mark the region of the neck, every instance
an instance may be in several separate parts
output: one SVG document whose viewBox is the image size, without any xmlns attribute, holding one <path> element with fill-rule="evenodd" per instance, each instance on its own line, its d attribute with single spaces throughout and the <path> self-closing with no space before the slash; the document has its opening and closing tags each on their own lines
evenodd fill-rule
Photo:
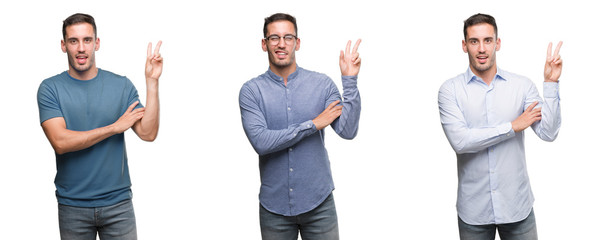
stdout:
<svg viewBox="0 0 600 240">
<path fill-rule="evenodd" d="M 295 63 L 293 63 L 288 66 L 282 67 L 275 66 L 274 64 L 270 64 L 270 68 L 272 72 L 279 76 L 283 78 L 284 82 L 284 83 L 287 87 L 287 80 L 289 75 L 296 71 L 297 67 Z"/>
<path fill-rule="evenodd" d="M 476 76 L 481 78 L 487 85 L 490 85 L 494 78 L 497 72 L 497 70 L 496 66 L 494 66 L 489 69 L 485 71 L 479 71 L 475 69 L 471 66 L 471 70 Z"/>
<path fill-rule="evenodd" d="M 94 65 L 93 67 L 83 72 L 77 71 L 71 67 L 70 67 L 68 71 L 67 71 L 70 76 L 76 79 L 81 80 L 88 80 L 92 79 L 96 77 L 98 73 L 98 67 L 97 69 Z"/>
</svg>

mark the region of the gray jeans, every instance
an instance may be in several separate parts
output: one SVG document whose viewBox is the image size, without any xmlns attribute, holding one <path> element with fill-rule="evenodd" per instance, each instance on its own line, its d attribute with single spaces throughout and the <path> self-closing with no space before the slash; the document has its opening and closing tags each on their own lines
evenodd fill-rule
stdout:
<svg viewBox="0 0 600 240">
<path fill-rule="evenodd" d="M 496 228 L 499 235 L 502 240 L 538 240 L 535 217 L 533 209 L 527 218 L 521 221 L 513 223 L 503 224 L 477 225 L 471 225 L 464 222 L 459 217 L 458 220 L 460 239 L 463 240 L 494 240 L 496 235 Z"/>
<path fill-rule="evenodd" d="M 133 206 L 131 200 L 125 200 L 114 205 L 103 207 L 91 207 L 93 208 L 68 206 L 59 204 L 58 208 L 59 212 L 59 224 L 61 240 L 95 240 L 97 235 L 103 240 L 137 240 L 136 224 Z"/>
</svg>

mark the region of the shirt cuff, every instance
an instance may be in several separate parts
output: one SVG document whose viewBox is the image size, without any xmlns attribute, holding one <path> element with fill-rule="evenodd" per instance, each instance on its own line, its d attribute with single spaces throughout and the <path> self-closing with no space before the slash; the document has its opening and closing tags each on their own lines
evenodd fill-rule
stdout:
<svg viewBox="0 0 600 240">
<path fill-rule="evenodd" d="M 543 92 L 544 98 L 559 98 L 559 83 L 557 82 L 544 82 L 543 85 Z"/>
<path fill-rule="evenodd" d="M 501 125 L 496 128 L 498 131 L 498 135 L 504 139 L 513 137 L 515 134 L 514 130 L 512 128 L 512 124 L 511 122 L 507 122 L 507 123 Z"/>
<path fill-rule="evenodd" d="M 301 132 L 303 130 L 311 130 L 316 131 L 316 127 L 313 122 L 312 120 L 308 120 L 300 124 L 300 128 Z"/>
</svg>

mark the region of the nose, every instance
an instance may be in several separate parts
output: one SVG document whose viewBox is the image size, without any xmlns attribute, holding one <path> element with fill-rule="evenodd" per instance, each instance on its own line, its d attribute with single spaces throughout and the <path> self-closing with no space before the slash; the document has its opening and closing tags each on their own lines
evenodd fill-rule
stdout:
<svg viewBox="0 0 600 240">
<path fill-rule="evenodd" d="M 284 38 L 280 38 L 279 42 L 278 42 L 277 46 L 281 48 L 284 48 L 286 43 L 285 44 L 285 40 Z"/>
<path fill-rule="evenodd" d="M 84 43 L 85 42 L 81 41 L 78 43 L 77 50 L 79 52 L 85 52 L 85 48 Z"/>
<path fill-rule="evenodd" d="M 477 50 L 481 53 L 484 53 L 485 51 L 485 46 L 483 42 L 480 42 Z"/>
</svg>

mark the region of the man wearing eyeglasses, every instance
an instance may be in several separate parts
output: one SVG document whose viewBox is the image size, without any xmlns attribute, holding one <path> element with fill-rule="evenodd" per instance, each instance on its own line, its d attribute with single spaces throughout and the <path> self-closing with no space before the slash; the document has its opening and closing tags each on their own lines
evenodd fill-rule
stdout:
<svg viewBox="0 0 600 240">
<path fill-rule="evenodd" d="M 295 18 L 287 14 L 277 13 L 265 19 L 263 31 L 262 49 L 268 53 L 269 65 L 267 72 L 245 83 L 241 89 L 239 99 L 243 128 L 252 146 L 259 155 L 259 164 L 261 183 L 259 198 L 260 202 L 260 220 L 262 239 L 269 240 L 297 239 L 299 231 L 303 239 L 339 239 L 337 217 L 332 192 L 334 188 L 327 152 L 324 145 L 324 128 L 330 125 L 340 137 L 347 139 L 353 139 L 357 133 L 361 107 L 359 92 L 357 88 L 357 77 L 362 63 L 357 50 L 361 40 L 359 38 L 351 52 L 351 41 L 347 43 L 345 52 L 341 50 L 339 62 L 342 75 L 343 95 L 343 102 L 336 86 L 330 78 L 323 74 L 304 69 L 296 65 L 295 53 L 300 47 Z"/>
<path fill-rule="evenodd" d="M 524 130 L 531 127 L 537 136 L 546 141 L 552 141 L 557 137 L 561 123 L 560 102 L 558 91 L 558 82 L 562 69 L 562 60 L 559 54 L 562 43 L 560 41 L 552 55 L 552 42 L 548 47 L 544 71 L 543 102 L 534 83 L 527 78 L 502 70 L 496 66 L 496 52 L 500 50 L 501 43 L 495 20 L 492 16 L 484 14 L 476 14 L 464 21 L 462 48 L 469 58 L 469 67 L 466 72 L 446 81 L 440 88 L 438 98 L 440 116 L 443 129 L 452 147 L 456 153 L 458 164 L 458 194 L 457 204 L 459 233 L 462 240 L 494 239 L 497 230 L 502 240 L 537 240 L 537 232 L 533 204 L 534 200 L 526 167 L 524 147 Z"/>
</svg>

